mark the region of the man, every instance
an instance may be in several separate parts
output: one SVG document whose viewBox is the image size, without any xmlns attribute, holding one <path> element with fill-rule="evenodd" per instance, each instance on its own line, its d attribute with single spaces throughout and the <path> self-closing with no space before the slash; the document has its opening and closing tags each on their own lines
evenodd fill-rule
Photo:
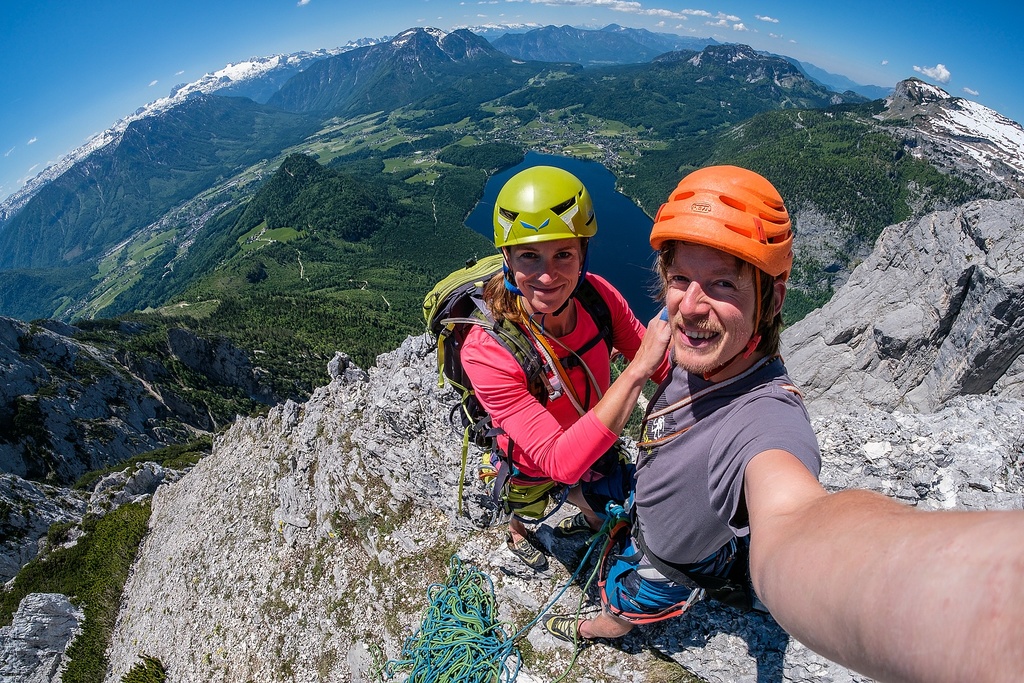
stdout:
<svg viewBox="0 0 1024 683">
<path fill-rule="evenodd" d="M 777 354 L 786 279 L 792 265 L 792 226 L 780 195 L 766 179 L 745 169 L 723 166 L 700 169 L 682 180 L 656 215 L 650 243 L 658 251 L 667 322 L 649 325 L 648 336 L 666 340 L 676 367 L 649 405 L 637 466 L 631 545 L 609 570 L 602 614 L 590 621 L 555 615 L 544 624 L 551 634 L 567 639 L 623 636 L 636 624 L 682 613 L 703 588 L 730 603 L 763 604 L 786 631 L 822 655 L 879 680 L 907 681 L 1024 680 L 1024 512 L 921 512 L 869 491 L 852 490 L 829 494 L 816 481 L 821 459 L 806 411 Z"/>
</svg>

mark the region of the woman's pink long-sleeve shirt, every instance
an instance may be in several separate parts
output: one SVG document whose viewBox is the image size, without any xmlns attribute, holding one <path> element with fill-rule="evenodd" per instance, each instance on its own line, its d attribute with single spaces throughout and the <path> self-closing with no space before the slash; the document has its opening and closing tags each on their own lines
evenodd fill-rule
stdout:
<svg viewBox="0 0 1024 683">
<path fill-rule="evenodd" d="M 463 366 L 471 381 L 481 405 L 491 416 L 493 424 L 506 432 L 498 438 L 500 447 L 506 451 L 509 437 L 515 443 L 514 461 L 524 476 L 548 478 L 567 485 L 576 484 L 595 461 L 613 445 L 617 437 L 595 417 L 591 409 L 599 400 L 592 388 L 585 415 L 580 416 L 568 397 L 564 395 L 544 405 L 528 391 L 526 374 L 519 363 L 503 346 L 480 327 L 475 327 L 467 334 L 461 354 Z M 588 274 L 587 278 L 606 302 L 611 312 L 613 347 L 632 360 L 640 346 L 645 328 L 632 313 L 623 297 L 611 284 L 599 276 Z M 579 349 L 597 335 L 597 325 L 576 299 L 577 323 L 573 332 L 557 340 L 571 349 Z M 604 394 L 610 383 L 610 358 L 607 345 L 602 341 L 582 355 Z M 582 367 L 574 366 L 568 370 L 569 379 L 581 401 L 585 400 L 588 379 Z M 571 353 L 553 342 L 552 347 L 560 359 Z M 668 368 L 667 361 L 653 379 L 657 382 L 664 378 Z"/>
</svg>

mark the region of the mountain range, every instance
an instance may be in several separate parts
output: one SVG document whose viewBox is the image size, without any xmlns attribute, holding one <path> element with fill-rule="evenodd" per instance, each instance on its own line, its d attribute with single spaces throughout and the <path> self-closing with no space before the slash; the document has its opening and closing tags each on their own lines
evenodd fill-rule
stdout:
<svg viewBox="0 0 1024 683">
<path fill-rule="evenodd" d="M 0 228 L 0 312 L 45 320 L 0 320 L 3 388 L 0 392 L 0 571 L 13 578 L 1 595 L 0 677 L 118 681 L 143 665 L 190 681 L 368 679 L 378 647 L 393 657 L 420 616 L 421 594 L 457 554 L 495 574 L 504 618 L 522 625 L 552 597 L 552 581 L 510 572 L 495 532 L 483 530 L 483 495 L 470 480 L 464 515 L 457 510 L 459 443 L 447 419 L 451 394 L 437 387 L 434 350 L 422 332 L 419 304 L 431 283 L 491 245 L 462 224 L 490 177 L 535 150 L 599 160 L 616 174 L 619 187 L 650 214 L 686 170 L 712 163 L 737 163 L 765 173 L 778 186 L 795 218 L 798 258 L 787 297 L 785 353 L 806 396 L 824 455 L 822 479 L 828 487 L 865 486 L 925 508 L 1021 507 L 1022 294 L 1023 130 L 1007 118 L 912 78 L 878 101 L 827 88 L 790 60 L 731 44 L 665 51 L 642 63 L 592 65 L 539 59 L 569 36 L 542 26 L 519 57 L 506 54 L 473 32 L 418 29 L 295 64 L 269 60 L 174 90 L 173 103 L 132 119 L 106 141 L 7 207 Z M 706 680 L 865 681 L 794 643 L 770 618 L 703 603 L 698 617 L 631 635 L 620 651 L 600 644 L 580 654 L 581 676 L 592 679 L 676 680 L 690 670 Z M 565 663 L 548 637 L 535 628 L 520 642 L 527 659 L 523 677 L 555 678 Z M 604 56 L 610 40 L 661 40 L 613 27 L 571 38 Z M 580 549 L 540 533 L 566 582 Z"/>
<path fill-rule="evenodd" d="M 867 101 L 856 93 L 828 91 L 789 60 L 733 44 L 680 50 L 684 42 L 666 35 L 610 26 L 598 32 L 548 26 L 488 41 L 468 30 L 411 29 L 390 40 L 348 46 L 338 51 L 251 60 L 175 89 L 171 96 L 120 122 L 56 178 L 5 202 L 0 229 L 0 313 L 25 319 L 94 317 L 158 308 L 186 295 L 219 301 L 224 288 L 206 286 L 217 270 L 246 257 L 219 234 L 285 160 L 297 152 L 405 196 L 397 212 L 429 204 L 436 222 L 439 188 L 463 184 L 464 193 L 446 211 L 476 200 L 482 178 L 517 161 L 528 148 L 599 159 L 619 176 L 621 188 L 651 215 L 682 171 L 708 163 L 742 163 L 774 179 L 795 212 L 804 258 L 794 273 L 793 318 L 823 301 L 886 224 L 973 198 L 1011 196 L 1022 191 L 1021 127 L 998 114 L 915 80 L 907 81 L 885 100 Z M 402 241 L 360 230 L 353 241 L 423 272 L 424 283 L 458 264 L 455 253 L 424 263 L 421 246 L 407 248 Z M 296 215 L 287 239 L 297 253 L 312 233 L 300 226 L 321 221 Z M 649 61 L 591 67 L 611 44 L 622 60 L 639 60 L 668 48 Z M 415 326 L 416 306 L 397 305 L 398 331 Z M 543 61 L 559 50 L 578 61 Z M 237 239 L 259 226 L 237 224 Z M 495 48 L 504 42 L 516 49 L 514 57 Z M 457 214 L 445 229 L 463 230 Z M 873 144 L 850 143 L 867 135 Z M 871 197 L 872 210 L 856 198 Z M 831 172 L 831 184 L 817 181 Z"/>
</svg>

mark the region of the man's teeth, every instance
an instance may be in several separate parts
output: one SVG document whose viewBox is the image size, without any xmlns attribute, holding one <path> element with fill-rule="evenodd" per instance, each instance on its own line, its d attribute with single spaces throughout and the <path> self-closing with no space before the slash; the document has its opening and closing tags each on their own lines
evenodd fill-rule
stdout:
<svg viewBox="0 0 1024 683">
<path fill-rule="evenodd" d="M 685 331 L 686 336 L 692 339 L 707 339 L 713 337 L 714 333 L 710 331 Z"/>
</svg>

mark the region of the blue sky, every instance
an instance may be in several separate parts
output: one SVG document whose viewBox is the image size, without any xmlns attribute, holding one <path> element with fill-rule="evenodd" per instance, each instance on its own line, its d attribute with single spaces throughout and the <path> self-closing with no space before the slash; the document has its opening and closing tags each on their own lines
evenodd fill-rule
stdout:
<svg viewBox="0 0 1024 683">
<path fill-rule="evenodd" d="M 863 84 L 887 86 L 915 75 L 956 95 L 975 100 L 1019 122 L 1024 122 L 1024 90 L 1015 79 L 1024 55 L 1024 3 L 1015 2 L 833 2 L 636 0 L 178 0 L 171 2 L 128 2 L 124 0 L 2 0 L 0 7 L 0 199 L 7 197 L 40 171 L 138 107 L 167 95 L 172 87 L 249 57 L 336 47 L 359 38 L 392 35 L 412 26 L 432 26 L 443 29 L 503 23 L 566 24 L 595 29 L 612 24 L 741 43 L 800 59 Z"/>
</svg>

